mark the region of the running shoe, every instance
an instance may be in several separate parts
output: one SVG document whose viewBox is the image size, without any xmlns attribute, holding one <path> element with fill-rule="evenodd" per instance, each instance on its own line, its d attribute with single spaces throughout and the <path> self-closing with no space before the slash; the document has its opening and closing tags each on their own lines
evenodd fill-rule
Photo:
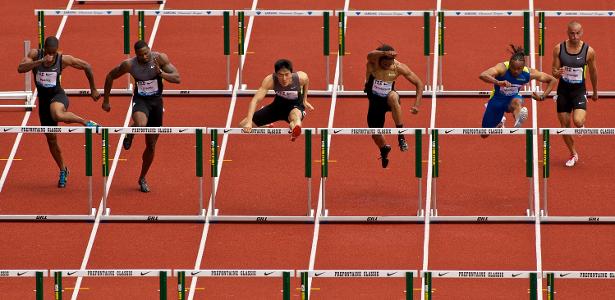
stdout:
<svg viewBox="0 0 615 300">
<path fill-rule="evenodd" d="M 145 179 L 146 178 L 140 178 L 138 182 L 140 189 L 141 192 L 146 193 L 150 192 L 149 186 L 148 185 Z"/>
<path fill-rule="evenodd" d="M 301 134 L 301 129 L 302 129 L 300 125 L 297 125 L 292 129 L 291 134 L 291 141 L 295 141 L 297 137 L 299 137 Z"/>
<path fill-rule="evenodd" d="M 129 150 L 131 147 L 133 139 L 133 134 L 126 134 L 126 135 L 123 141 L 123 147 L 125 150 Z"/>
<path fill-rule="evenodd" d="M 579 158 L 578 153 L 577 154 L 571 155 L 570 159 L 565 163 L 566 167 L 572 167 L 578 162 Z"/>
<path fill-rule="evenodd" d="M 523 125 L 521 124 L 526 121 L 528 117 L 528 110 L 526 107 L 522 107 L 520 111 L 517 119 L 514 125 L 515 128 L 519 128 Z"/>
<path fill-rule="evenodd" d="M 69 172 L 67 167 L 63 168 L 65 169 L 60 170 L 58 184 L 58 188 L 65 188 L 67 181 L 67 177 L 68 179 Z"/>
<path fill-rule="evenodd" d="M 408 151 L 409 148 L 405 138 L 403 135 L 399 135 L 398 138 L 398 143 L 400 150 L 400 151 L 404 152 Z"/>
<path fill-rule="evenodd" d="M 380 156 L 382 167 L 383 168 L 387 168 L 387 167 L 389 163 L 388 155 L 391 150 L 391 146 L 389 145 L 385 145 L 384 147 L 380 148 L 381 158 Z"/>
</svg>

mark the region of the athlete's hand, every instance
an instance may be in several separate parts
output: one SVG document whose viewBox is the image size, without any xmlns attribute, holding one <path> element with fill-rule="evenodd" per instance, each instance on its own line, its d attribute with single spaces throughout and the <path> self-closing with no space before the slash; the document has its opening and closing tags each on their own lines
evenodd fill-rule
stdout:
<svg viewBox="0 0 615 300">
<path fill-rule="evenodd" d="M 251 125 L 252 121 L 248 122 L 247 123 L 242 129 L 243 132 L 246 133 L 250 133 L 252 129 L 252 126 Z"/>
<path fill-rule="evenodd" d="M 499 81 L 496 81 L 496 85 L 503 87 L 511 87 L 512 85 L 511 83 L 505 80 L 501 81 L 497 80 Z"/>
<path fill-rule="evenodd" d="M 418 114 L 419 110 L 420 109 L 416 106 L 412 106 L 410 110 L 412 114 Z"/>
<path fill-rule="evenodd" d="M 599 97 L 598 94 L 597 90 L 596 92 L 595 90 L 592 95 L 592 99 L 593 101 L 597 101 Z"/>
<path fill-rule="evenodd" d="M 110 103 L 107 101 L 103 101 L 102 105 L 102 109 L 107 112 L 110 112 L 111 108 Z"/>
<path fill-rule="evenodd" d="M 161 68 L 160 67 L 160 63 L 159 65 L 158 58 L 156 57 L 153 58 L 154 65 L 154 69 L 156 73 L 160 75 L 162 72 Z"/>
<path fill-rule="evenodd" d="M 538 101 L 544 101 L 546 97 L 546 95 L 545 94 L 539 95 L 535 92 L 532 93 L 532 98 Z"/>
<path fill-rule="evenodd" d="M 99 100 L 101 96 L 99 92 L 97 92 L 99 91 L 95 89 L 91 91 L 91 96 L 94 101 L 98 101 Z"/>
<path fill-rule="evenodd" d="M 565 71 L 563 67 L 557 69 L 555 69 L 553 75 L 554 77 L 559 78 L 560 78 L 562 74 L 564 74 Z"/>
<path fill-rule="evenodd" d="M 45 55 L 42 59 L 44 64 L 45 63 L 52 63 L 54 60 L 54 56 L 52 55 L 46 54 L 48 55 Z"/>
</svg>

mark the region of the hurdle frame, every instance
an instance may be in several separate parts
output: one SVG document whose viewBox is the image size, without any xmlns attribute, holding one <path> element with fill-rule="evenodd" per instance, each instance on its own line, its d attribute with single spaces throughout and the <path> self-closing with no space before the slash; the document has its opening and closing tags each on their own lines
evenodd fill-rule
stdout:
<svg viewBox="0 0 615 300">
<path fill-rule="evenodd" d="M 0 126 L 0 132 L 8 134 L 43 134 L 48 133 L 61 134 L 84 134 L 85 140 L 85 174 L 88 179 L 88 214 L 14 214 L 0 215 L 0 222 L 7 221 L 34 221 L 38 222 L 53 221 L 94 221 L 96 214 L 96 208 L 93 207 L 92 198 L 92 137 L 93 129 L 86 127 L 56 126 Z"/>
<path fill-rule="evenodd" d="M 300 216 L 266 215 L 222 215 L 216 206 L 217 192 L 218 189 L 216 184 L 219 179 L 218 148 L 218 133 L 236 135 L 286 135 L 290 133 L 287 128 L 253 128 L 250 133 L 244 132 L 242 128 L 208 128 L 211 138 L 211 182 L 212 186 L 210 215 L 207 216 L 210 223 L 219 222 L 253 222 L 262 223 L 279 222 L 288 223 L 293 222 L 310 223 L 314 222 L 314 211 L 311 206 L 312 196 L 312 185 L 311 154 L 312 132 L 316 132 L 314 128 L 302 128 L 302 133 L 305 138 L 305 174 L 307 185 L 307 210 L 306 215 Z"/>
<path fill-rule="evenodd" d="M 548 213 L 548 179 L 550 176 L 550 136 L 552 135 L 606 135 L 611 136 L 615 135 L 615 128 L 541 128 L 540 131 L 543 136 L 543 180 L 542 203 L 540 213 L 540 219 L 542 223 L 615 223 L 615 216 L 550 216 Z"/>
<path fill-rule="evenodd" d="M 203 156 L 202 135 L 208 130 L 203 127 L 102 127 L 102 164 L 103 186 L 103 204 L 102 213 L 100 217 L 100 221 L 118 222 L 205 222 L 206 216 L 206 209 L 204 208 L 203 181 L 203 172 L 202 168 L 203 160 Z M 195 172 L 198 179 L 198 184 L 199 194 L 198 198 L 199 206 L 199 211 L 193 215 L 169 215 L 159 214 L 137 215 L 111 215 L 111 209 L 108 205 L 108 179 L 110 167 L 109 162 L 109 135 L 110 131 L 114 134 L 163 134 L 167 135 L 172 134 L 195 135 Z"/>
<path fill-rule="evenodd" d="M 550 300 L 555 299 L 555 278 L 566 279 L 566 280 L 575 279 L 581 279 L 604 280 L 611 280 L 615 279 L 615 271 L 543 271 L 542 275 L 547 278 L 547 299 Z"/>
<path fill-rule="evenodd" d="M 0 270 L 0 278 L 16 278 L 35 277 L 35 300 L 44 300 L 44 277 L 49 277 L 49 272 L 46 270 L 20 270 L 12 269 L 10 270 Z"/>
<path fill-rule="evenodd" d="M 422 208 L 422 141 L 423 134 L 427 131 L 423 128 L 319 128 L 318 130 L 321 136 L 321 186 L 322 208 L 321 215 L 318 216 L 320 223 L 356 222 L 379 223 L 403 223 L 407 222 L 412 223 L 423 222 L 425 217 L 424 211 Z M 328 175 L 329 148 L 328 143 L 329 135 L 375 135 L 373 134 L 396 135 L 402 134 L 409 135 L 415 135 L 415 175 L 418 183 L 417 210 L 416 215 L 412 216 L 403 215 L 395 216 L 382 216 L 378 215 L 366 216 L 358 216 L 350 215 L 346 216 L 334 215 L 330 215 L 326 205 L 326 183 Z"/>
<path fill-rule="evenodd" d="M 446 278 L 469 279 L 529 279 L 529 287 L 528 292 L 530 300 L 537 300 L 538 298 L 539 291 L 542 292 L 542 287 L 538 288 L 538 278 L 540 274 L 535 271 L 506 271 L 490 270 L 486 271 L 482 270 L 481 271 L 473 270 L 430 270 L 426 271 L 421 271 L 421 277 L 423 278 L 424 296 L 424 300 L 432 300 L 432 282 L 433 278 Z"/>
<path fill-rule="evenodd" d="M 431 199 L 426 199 L 431 202 L 430 220 L 435 223 L 454 222 L 469 222 L 482 223 L 505 222 L 523 222 L 528 223 L 536 221 L 533 192 L 534 187 L 533 180 L 534 175 L 533 170 L 533 139 L 534 129 L 528 128 L 428 128 L 432 138 L 432 170 L 433 168 Z M 437 179 L 439 176 L 439 134 L 446 135 L 519 135 L 524 134 L 526 137 L 526 176 L 529 182 L 528 205 L 524 216 L 446 216 L 439 215 L 437 207 Z"/>
<path fill-rule="evenodd" d="M 35 107 L 34 100 L 35 95 L 33 93 L 32 88 L 32 84 L 31 71 L 27 71 L 29 72 L 24 72 L 24 91 L 0 91 L 0 100 L 24 100 L 24 104 L 0 104 L 0 108 L 23 108 L 27 111 L 31 111 Z M 27 57 L 31 49 L 31 44 L 30 40 L 24 40 L 24 57 Z"/>
</svg>

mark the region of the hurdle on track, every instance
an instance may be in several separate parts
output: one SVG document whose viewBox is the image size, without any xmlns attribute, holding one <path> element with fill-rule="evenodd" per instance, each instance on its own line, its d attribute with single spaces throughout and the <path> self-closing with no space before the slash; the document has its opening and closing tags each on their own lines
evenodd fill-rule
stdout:
<svg viewBox="0 0 615 300">
<path fill-rule="evenodd" d="M 99 129 L 102 133 L 102 163 L 103 185 L 103 212 L 101 216 L 101 221 L 117 221 L 140 222 L 204 222 L 206 214 L 203 199 L 203 172 L 202 168 L 203 162 L 203 158 L 202 135 L 206 132 L 206 128 L 200 127 L 105 127 Z M 111 209 L 108 205 L 108 192 L 107 188 L 109 172 L 111 167 L 109 163 L 109 133 L 114 134 L 163 134 L 167 135 L 178 134 L 190 134 L 195 136 L 195 168 L 198 179 L 199 199 L 199 209 L 197 213 L 193 215 L 111 215 Z"/>
<path fill-rule="evenodd" d="M 611 280 L 615 279 L 615 271 L 544 271 L 543 276 L 547 278 L 547 300 L 555 300 L 555 278 L 566 279 L 602 279 Z"/>
<path fill-rule="evenodd" d="M 531 222 L 535 221 L 535 217 L 533 201 L 533 130 L 520 128 L 429 128 L 432 138 L 432 166 L 433 170 L 432 177 L 432 190 L 430 220 L 433 222 Z M 524 134 L 526 138 L 525 150 L 526 154 L 526 176 L 529 182 L 528 203 L 528 208 L 525 216 L 439 216 L 437 208 L 437 190 L 436 185 L 439 174 L 439 135 L 522 135 Z"/>
<path fill-rule="evenodd" d="M 44 300 L 44 289 L 43 278 L 48 276 L 48 270 L 0 270 L 0 279 L 5 278 L 18 278 L 31 277 L 35 277 L 35 288 L 36 298 L 34 299 L 40 300 Z"/>
<path fill-rule="evenodd" d="M 0 100 L 23 100 L 25 104 L 0 104 L 0 108 L 25 108 L 26 111 L 30 111 L 36 106 L 33 102 L 34 97 L 33 97 L 31 81 L 31 72 L 24 72 L 24 91 L 4 91 L 0 92 Z M 31 48 L 30 47 L 31 44 L 29 40 L 24 40 L 24 57 L 28 56 Z"/>
<path fill-rule="evenodd" d="M 541 222 L 581 222 L 594 223 L 611 223 L 615 222 L 615 216 L 549 216 L 548 211 L 548 179 L 550 175 L 550 138 L 551 134 L 558 135 L 587 135 L 610 136 L 615 135 L 615 128 L 541 128 L 541 132 L 543 136 L 543 189 L 542 198 L 543 200 L 540 213 L 541 218 Z"/>
<path fill-rule="evenodd" d="M 432 300 L 432 282 L 433 278 L 444 278 L 467 279 L 529 279 L 529 300 L 536 300 L 538 296 L 538 280 L 537 282 L 538 275 L 536 272 L 528 271 L 480 271 L 458 270 L 431 270 L 427 271 L 422 271 L 421 275 L 423 279 L 424 295 L 425 300 Z"/>
<path fill-rule="evenodd" d="M 88 178 L 88 214 L 80 215 L 73 214 L 55 215 L 47 215 L 43 214 L 31 215 L 0 215 L 0 221 L 94 221 L 96 213 L 96 209 L 92 206 L 92 128 L 83 127 L 29 126 L 16 127 L 8 126 L 0 126 L 0 133 L 7 134 L 34 134 L 52 133 L 56 134 L 60 133 L 65 134 L 83 134 L 85 137 L 85 174 Z"/>
<path fill-rule="evenodd" d="M 217 182 L 219 179 L 219 170 L 220 166 L 218 163 L 218 134 L 249 135 L 280 135 L 285 137 L 289 135 L 289 130 L 285 128 L 253 128 L 250 133 L 246 133 L 240 128 L 208 128 L 211 138 L 211 167 L 212 187 L 211 198 L 212 210 L 209 216 L 210 222 L 260 222 L 264 223 L 271 222 L 314 222 L 314 212 L 311 205 L 312 197 L 312 174 L 311 153 L 312 135 L 315 129 L 311 128 L 303 128 L 302 131 L 305 141 L 305 176 L 307 180 L 307 210 L 305 215 L 301 216 L 265 216 L 231 215 L 221 215 L 216 207 Z"/>
<path fill-rule="evenodd" d="M 256 17 L 314 17 L 323 16 L 323 53 L 325 64 L 326 84 L 330 88 L 326 91 L 329 95 L 332 89 L 330 82 L 330 70 L 329 63 L 330 59 L 329 40 L 329 19 L 333 12 L 332 10 L 236 10 L 235 12 L 238 17 L 238 41 L 239 69 L 239 86 L 238 90 L 243 91 L 239 94 L 254 94 L 257 90 L 246 90 L 246 85 L 242 83 L 243 71 L 241 60 L 245 54 L 245 16 Z"/>
<path fill-rule="evenodd" d="M 173 275 L 178 278 L 178 300 L 186 300 L 186 289 L 185 278 L 186 276 L 193 277 L 206 277 L 229 278 L 282 278 L 282 299 L 287 300 L 291 300 L 290 283 L 290 278 L 295 276 L 295 270 L 230 270 L 174 270 Z"/>
<path fill-rule="evenodd" d="M 413 300 L 413 278 L 418 278 L 418 271 L 414 270 L 298 270 L 295 275 L 301 278 L 301 299 L 309 299 L 310 287 L 309 278 L 350 278 L 354 279 L 359 278 L 375 279 L 376 278 L 380 279 L 385 278 L 405 278 L 406 295 L 405 299 L 409 300 Z"/>
<path fill-rule="evenodd" d="M 93 17 L 114 16 L 123 16 L 123 52 L 129 59 L 130 51 L 130 16 L 134 14 L 133 9 L 103 9 L 81 10 L 63 10 L 41 9 L 35 9 L 34 12 L 38 20 L 38 47 L 43 50 L 45 37 L 45 16 L 89 16 Z M 90 95 L 90 89 L 65 89 L 65 92 L 69 95 L 75 94 L 80 95 Z M 127 75 L 127 88 L 122 91 L 117 91 L 120 94 L 124 94 L 128 91 L 132 91 L 132 85 L 130 75 Z M 117 90 L 112 90 L 113 95 L 116 91 Z"/>
<path fill-rule="evenodd" d="M 437 90 L 444 91 L 443 76 L 443 69 L 445 49 L 445 17 L 523 17 L 524 47 L 526 59 L 529 54 L 530 42 L 530 11 L 525 11 L 513 10 L 507 11 L 499 10 L 477 10 L 473 11 L 465 10 L 446 10 L 444 11 L 438 11 L 438 19 L 437 23 L 438 37 L 438 55 L 440 58 L 438 62 L 438 68 L 439 72 Z M 448 94 L 454 96 L 460 95 L 465 95 L 469 92 L 475 95 L 484 95 L 485 91 L 449 91 Z M 525 92 L 529 89 L 528 85 L 524 85 Z"/>
<path fill-rule="evenodd" d="M 426 58 L 426 76 L 424 82 L 431 82 L 430 77 L 430 17 L 433 13 L 433 11 L 406 11 L 384 10 L 380 11 L 372 10 L 350 10 L 346 11 L 336 11 L 338 18 L 338 26 L 339 32 L 338 37 L 338 54 L 340 62 L 339 67 L 340 68 L 339 77 L 338 95 L 353 95 L 357 94 L 364 95 L 364 91 L 344 91 L 343 84 L 343 57 L 345 56 L 346 46 L 346 26 L 345 17 L 376 17 L 383 18 L 394 17 L 398 18 L 417 17 L 423 17 L 423 39 L 424 49 L 423 54 Z M 424 90 L 431 91 L 431 85 L 426 85 Z"/>
<path fill-rule="evenodd" d="M 144 20 L 145 16 L 163 16 L 192 17 L 218 17 L 223 16 L 223 40 L 224 45 L 223 54 L 226 58 L 226 80 L 227 90 L 167 90 L 163 91 L 163 95 L 230 95 L 232 92 L 232 85 L 230 79 L 230 24 L 230 18 L 233 14 L 234 10 L 135 10 L 139 21 L 138 32 L 138 37 L 140 40 L 144 40 L 145 34 L 145 24 Z"/>
<path fill-rule="evenodd" d="M 63 297 L 63 277 L 93 277 L 97 278 L 106 277 L 118 278 L 137 277 L 159 277 L 159 292 L 161 300 L 167 300 L 167 275 L 172 273 L 170 269 L 107 269 L 85 270 L 81 270 L 50 270 L 50 274 L 53 274 L 54 278 L 54 290 L 55 300 L 61 300 Z"/>
<path fill-rule="evenodd" d="M 424 220 L 424 213 L 421 205 L 422 191 L 422 136 L 426 130 L 422 128 L 319 128 L 321 139 L 321 184 L 322 206 L 322 212 L 318 217 L 321 222 L 420 222 Z M 377 135 L 375 134 L 392 135 L 396 135 L 400 134 L 409 135 L 415 135 L 415 176 L 418 181 L 418 192 L 417 201 L 418 203 L 416 215 L 412 216 L 334 216 L 330 215 L 326 206 L 326 183 L 328 176 L 329 148 L 329 135 Z"/>
</svg>

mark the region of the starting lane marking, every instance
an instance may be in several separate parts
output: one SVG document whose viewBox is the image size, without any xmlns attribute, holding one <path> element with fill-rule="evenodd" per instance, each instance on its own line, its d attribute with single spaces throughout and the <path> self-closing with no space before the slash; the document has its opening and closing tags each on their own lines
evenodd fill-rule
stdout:
<svg viewBox="0 0 615 300">
<path fill-rule="evenodd" d="M 10 159 L 8 158 L 0 158 L 0 161 L 7 161 Z M 19 158 L 15 158 L 12 160 L 17 161 L 21 161 L 24 159 Z"/>
</svg>

